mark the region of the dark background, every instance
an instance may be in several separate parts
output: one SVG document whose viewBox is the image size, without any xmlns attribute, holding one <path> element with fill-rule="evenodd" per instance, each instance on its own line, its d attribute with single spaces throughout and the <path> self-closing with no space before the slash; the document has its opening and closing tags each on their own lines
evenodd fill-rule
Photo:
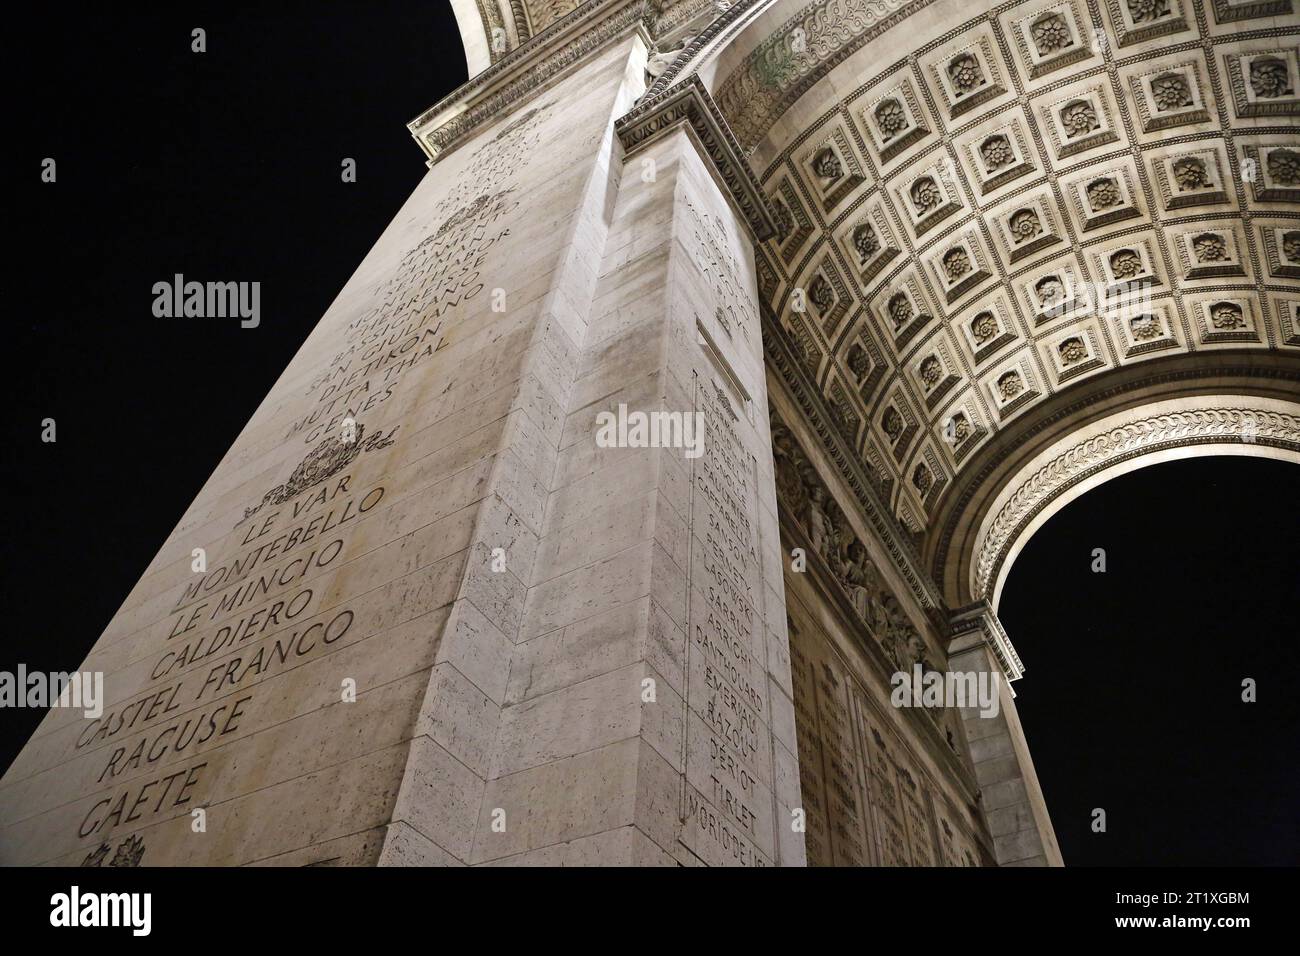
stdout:
<svg viewBox="0 0 1300 956">
<path fill-rule="evenodd" d="M 1027 667 L 1015 699 L 1066 865 L 1295 865 L 1300 862 L 1300 700 L 1295 681 L 1300 672 L 1300 629 L 1296 624 L 1300 467 L 1286 462 L 1240 457 L 1210 457 L 1159 464 L 1112 480 L 1066 506 L 1034 535 L 1011 568 L 998 615 Z M 1257 682 L 1257 703 L 1243 703 L 1241 681 L 1249 676 Z M 1091 832 L 1093 808 L 1107 811 L 1107 832 Z M 1091 572 L 1093 548 L 1105 549 L 1107 573 Z"/>
<path fill-rule="evenodd" d="M 7 516 L 1 562 L 7 619 L 0 645 L 0 669 L 74 670 L 297 348 L 426 170 L 405 123 L 465 80 L 464 56 L 448 4 L 441 1 L 273 3 L 246 12 L 215 4 L 28 6 L 25 26 L 7 37 L 11 257 L 6 337 L 10 381 L 3 477 Z M 1295 863 L 1300 857 L 1294 810 L 1299 806 L 1295 626 L 1296 469 L 1242 458 L 1161 465 L 1112 482 L 1068 507 L 1035 536 L 1015 566 L 1002 599 L 1001 617 L 1029 667 L 1017 699 L 1067 863 Z M 152 286 L 178 272 L 196 280 L 262 282 L 261 327 L 241 330 L 237 319 L 154 319 Z M 42 717 L 35 711 L 0 711 L 0 766 L 7 766 Z M 1090 810 L 1099 805 L 1109 813 L 1107 834 L 1089 833 Z M 1240 703 L 1242 676 L 1260 681 L 1260 703 Z M 1089 572 L 1093 547 L 1107 548 L 1108 574 Z M 58 183 L 39 182 L 42 158 L 58 161 Z M 190 53 L 192 28 L 207 29 L 208 53 Z M 40 421 L 57 420 L 58 443 L 40 442 Z M 358 182 L 341 183 L 344 157 L 357 160 Z"/>
<path fill-rule="evenodd" d="M 24 28 L 8 31 L 7 180 L 10 192 L 8 299 L 4 317 L 8 400 L 3 485 L 7 511 L 1 564 L 7 621 L 0 639 L 0 670 L 65 671 L 75 669 L 300 345 L 424 174 L 425 158 L 405 124 L 467 79 L 463 47 L 446 0 L 276 3 L 52 4 L 26 7 Z M 238 319 L 154 318 L 152 285 L 177 273 L 199 281 L 261 281 L 261 325 L 243 330 Z M 43 716 L 33 710 L 0 710 L 0 765 L 6 768 Z M 57 443 L 42 444 L 40 422 L 49 416 L 57 421 Z M 57 184 L 39 181 L 44 157 L 57 160 Z M 191 53 L 191 30 L 207 30 L 207 53 Z M 357 160 L 357 182 L 341 182 L 343 158 Z"/>
</svg>

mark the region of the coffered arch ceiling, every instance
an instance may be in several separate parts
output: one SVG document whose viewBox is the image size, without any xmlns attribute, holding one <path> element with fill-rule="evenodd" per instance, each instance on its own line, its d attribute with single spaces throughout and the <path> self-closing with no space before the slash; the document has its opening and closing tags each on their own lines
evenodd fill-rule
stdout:
<svg viewBox="0 0 1300 956">
<path fill-rule="evenodd" d="M 974 577 L 970 565 L 987 509 L 1033 455 L 1111 409 L 1181 399 L 1187 413 L 1211 414 L 1233 395 L 1300 401 L 1300 17 L 1295 0 L 1026 0 L 987 5 L 961 0 L 817 0 L 752 5 L 748 22 L 723 50 L 695 66 L 742 145 L 781 223 L 779 235 L 758 248 L 760 291 L 792 355 L 791 370 L 810 388 L 915 543 L 951 605 L 991 595 L 997 577 Z M 1291 439 L 1291 420 L 1256 448 L 1281 448 Z"/>
</svg>

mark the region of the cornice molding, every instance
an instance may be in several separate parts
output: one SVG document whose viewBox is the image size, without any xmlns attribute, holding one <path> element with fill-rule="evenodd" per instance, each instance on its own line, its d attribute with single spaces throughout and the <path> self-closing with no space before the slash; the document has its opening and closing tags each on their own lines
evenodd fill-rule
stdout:
<svg viewBox="0 0 1300 956">
<path fill-rule="evenodd" d="M 734 127 L 747 155 L 752 152 L 786 111 L 807 91 L 855 52 L 934 0 L 814 0 L 774 30 L 716 87 L 722 110 Z"/>
<path fill-rule="evenodd" d="M 734 25 L 757 5 L 761 4 L 764 0 L 739 0 L 714 20 L 698 35 L 691 40 L 663 73 L 657 78 L 647 93 L 647 98 L 657 96 L 673 85 L 684 71 L 697 67 L 700 54 L 728 29 Z"/>
<path fill-rule="evenodd" d="M 690 79 L 654 97 L 645 99 L 615 123 L 615 130 L 628 158 L 684 125 L 692 131 L 738 209 L 756 242 L 760 242 L 775 234 L 775 215 L 723 117 L 699 78 L 693 75 Z"/>
<path fill-rule="evenodd" d="M 468 133 L 492 121 L 503 112 L 611 42 L 633 30 L 641 29 L 650 45 L 653 26 L 662 12 L 662 0 L 590 0 L 556 21 L 406 124 L 432 165 L 466 137 Z"/>
<path fill-rule="evenodd" d="M 954 611 L 951 615 L 949 629 L 950 650 L 952 642 L 964 636 L 977 633 L 993 653 L 1009 682 L 1016 681 L 1023 676 L 1025 668 L 1014 646 L 1007 635 L 995 613 L 987 602 L 980 601 Z"/>
</svg>

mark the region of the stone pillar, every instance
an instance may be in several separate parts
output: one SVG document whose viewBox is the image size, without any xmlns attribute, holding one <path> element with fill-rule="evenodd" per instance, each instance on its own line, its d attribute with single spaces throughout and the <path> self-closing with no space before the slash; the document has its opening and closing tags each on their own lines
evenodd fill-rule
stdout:
<svg viewBox="0 0 1300 956">
<path fill-rule="evenodd" d="M 707 95 L 694 83 L 674 97 L 634 112 L 618 130 L 630 153 L 612 167 L 618 186 L 588 324 L 583 334 L 518 629 L 473 850 L 473 862 L 728 865 L 803 864 L 802 838 L 790 825 L 799 796 L 773 473 L 756 293 L 747 223 L 708 152 L 724 134 L 709 125 Z M 696 447 L 637 447 L 638 417 L 666 415 L 701 440 Z M 612 422 L 630 438 L 625 448 L 601 440 L 602 422 Z M 506 826 L 493 831 L 494 813 Z"/>
<path fill-rule="evenodd" d="M 1064 865 L 1017 712 L 1010 681 L 1021 676 L 1020 661 L 988 604 L 981 603 L 953 614 L 952 637 L 948 649 L 950 671 L 986 675 L 995 679 L 1000 694 L 997 715 L 983 717 L 978 707 L 961 707 L 963 723 L 981 796 L 981 803 L 993 840 L 999 866 L 1057 866 Z"/>
</svg>

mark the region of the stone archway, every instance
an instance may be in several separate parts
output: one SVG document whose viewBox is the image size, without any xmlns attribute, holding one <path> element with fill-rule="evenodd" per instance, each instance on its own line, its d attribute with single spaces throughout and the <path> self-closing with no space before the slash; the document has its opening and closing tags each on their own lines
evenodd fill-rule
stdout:
<svg viewBox="0 0 1300 956">
<path fill-rule="evenodd" d="M 171 756 L 164 776 L 103 777 L 145 739 L 81 748 L 78 717 L 54 712 L 0 783 L 0 859 L 28 862 L 102 862 L 110 840 L 153 863 L 347 860 L 354 863 L 1053 864 L 1061 862 L 1009 687 L 1025 668 L 994 612 L 998 578 L 1033 524 L 1091 481 L 1156 456 L 1207 448 L 1294 454 L 1300 378 L 1300 71 L 1295 0 L 1015 0 L 979 7 L 953 0 L 453 0 L 473 77 L 408 124 L 431 170 L 332 305 L 91 651 L 86 667 L 110 673 L 110 704 L 155 714 L 177 657 L 216 683 L 253 669 L 203 664 L 241 594 L 203 599 L 190 566 L 194 547 L 246 569 L 331 525 L 309 512 L 325 478 L 358 498 L 336 506 L 351 516 L 311 612 L 356 622 L 336 652 L 375 667 L 343 734 L 323 639 L 300 668 L 268 670 L 244 721 L 210 752 Z M 658 444 L 602 442 L 592 422 L 624 409 L 694 415 L 710 438 L 690 455 Z M 890 685 L 915 669 L 966 673 L 997 689 L 991 716 L 956 701 L 895 705 Z M 185 778 L 177 797 L 234 806 L 221 840 L 191 842 L 181 803 L 132 815 L 152 789 Z M 361 453 L 315 470 L 330 430 L 347 420 L 368 435 Z M 303 825 L 301 807 L 329 808 L 327 829 Z M 288 660 L 288 640 L 257 652 L 257 661 Z M 191 628 L 199 634 L 181 655 L 166 642 Z M 268 739 L 285 754 L 268 766 L 257 750 Z"/>
<path fill-rule="evenodd" d="M 1181 402 L 1161 403 L 1114 416 L 1074 433 L 1039 456 L 1003 488 L 977 534 L 970 587 L 973 595 L 988 600 L 995 610 L 1009 569 L 1030 536 L 1055 513 L 1076 498 L 1103 483 L 1128 472 L 1160 462 L 1207 455 L 1263 456 L 1300 463 L 1300 406 L 1248 400 L 1235 395 L 1193 404 Z"/>
</svg>

